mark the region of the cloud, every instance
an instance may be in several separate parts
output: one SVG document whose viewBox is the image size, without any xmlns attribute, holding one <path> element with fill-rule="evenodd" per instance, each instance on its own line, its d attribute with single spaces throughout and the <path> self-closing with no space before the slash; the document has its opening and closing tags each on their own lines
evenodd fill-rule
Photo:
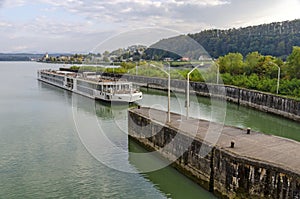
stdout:
<svg viewBox="0 0 300 199">
<path fill-rule="evenodd" d="M 150 26 L 155 27 L 162 27 L 173 28 L 184 33 L 198 31 L 210 27 L 228 28 L 233 26 L 237 27 L 241 26 L 272 22 L 276 18 L 286 18 L 273 15 L 287 16 L 287 13 L 283 13 L 277 8 L 276 10 L 276 5 L 282 4 L 282 0 L 267 0 L 263 1 L 259 0 L 246 1 L 242 0 L 161 0 L 116 0 L 106 1 L 100 0 L 96 1 L 88 0 L 84 1 L 80 0 L 71 0 L 67 1 L 53 0 L 38 0 L 41 2 L 49 4 L 53 6 L 62 8 L 71 13 L 79 15 L 88 20 L 97 21 L 113 24 L 119 28 L 126 27 L 130 28 Z M 284 2 L 286 6 L 292 5 L 289 2 L 298 0 L 288 0 Z M 298 13 L 294 10 L 292 15 L 300 17 Z"/>
<path fill-rule="evenodd" d="M 248 1 L 240 0 L 158 0 L 112 0 L 108 1 L 100 0 L 96 1 L 92 0 L 68 0 L 64 1 L 56 0 L 37 0 L 37 2 L 51 6 L 43 11 L 54 11 L 61 8 L 71 15 L 79 16 L 84 20 L 92 21 L 96 23 L 105 24 L 105 23 L 110 25 L 100 27 L 104 29 L 108 27 L 119 28 L 126 26 L 130 28 L 150 26 L 156 27 L 160 26 L 164 28 L 166 23 L 168 28 L 172 26 L 178 30 L 184 32 L 199 31 L 204 28 L 211 27 L 219 27 L 221 28 L 235 26 L 242 26 L 260 23 L 261 21 L 274 19 L 275 12 L 274 7 L 283 2 L 280 0 L 267 0 L 263 1 L 257 0 Z M 24 4 L 25 0 L 17 0 L 16 6 Z M 296 0 L 288 0 L 284 3 L 288 6 L 290 1 L 298 1 Z M 296 10 L 293 10 L 294 16 L 300 14 L 295 14 Z M 287 15 L 285 14 L 281 12 L 281 15 Z M 271 10 L 274 12 L 269 12 Z"/>
<path fill-rule="evenodd" d="M 12 24 L 7 22 L 2 21 L 1 23 L 0 21 L 0 29 L 12 27 Z"/>
<path fill-rule="evenodd" d="M 298 11 L 300 5 L 298 0 L 287 0 L 283 2 L 282 0 L 254 0 L 250 1 L 240 0 L 112 0 L 108 1 L 100 0 L 96 1 L 92 0 L 38 0 L 34 1 L 24 0 L 7 1 L 0 0 L 0 5 L 6 12 L 0 13 L 0 42 L 7 40 L 13 40 L 14 46 L 27 46 L 28 48 L 41 48 L 45 46 L 51 47 L 48 51 L 60 47 L 66 50 L 72 50 L 77 49 L 81 51 L 92 48 L 94 45 L 112 34 L 144 28 L 158 28 L 176 30 L 178 34 L 198 32 L 204 29 L 238 27 L 289 19 L 300 18 L 300 14 Z M 6 46 L 2 44 L 2 48 L 10 48 L 8 42 Z M 149 34 L 144 34 L 147 41 Z M 62 43 L 69 46 L 61 46 Z M 27 13 L 31 13 L 26 18 Z M 17 41 L 22 43 L 18 45 Z M 41 47 L 38 45 L 45 45 Z"/>
<path fill-rule="evenodd" d="M 230 1 L 220 0 L 192 0 L 188 1 L 176 0 L 159 0 L 130 0 L 92 1 L 88 0 L 84 2 L 80 0 L 65 1 L 53 0 L 40 0 L 41 2 L 49 4 L 53 6 L 62 7 L 67 11 L 81 15 L 89 19 L 98 20 L 106 20 L 109 22 L 121 23 L 125 23 L 131 20 L 136 20 L 141 22 L 145 22 L 145 19 L 149 17 L 154 17 L 158 16 L 168 18 L 177 17 L 175 16 L 179 13 L 175 13 L 182 8 L 187 8 L 194 7 L 193 11 L 197 12 L 201 9 L 230 4 Z M 187 14 L 191 11 L 185 9 L 183 12 Z"/>
<path fill-rule="evenodd" d="M 16 7 L 25 5 L 25 4 L 29 2 L 25 0 L 0 0 L 0 5 L 2 5 L 4 7 Z"/>
<path fill-rule="evenodd" d="M 18 51 L 16 52 L 27 50 L 28 48 L 28 46 L 23 45 L 21 46 L 14 46 L 12 49 L 12 51 Z"/>
</svg>

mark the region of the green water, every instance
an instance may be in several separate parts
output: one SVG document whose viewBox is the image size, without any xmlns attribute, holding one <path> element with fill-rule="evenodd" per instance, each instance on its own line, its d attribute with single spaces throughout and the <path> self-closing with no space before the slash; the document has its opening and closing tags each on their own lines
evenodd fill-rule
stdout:
<svg viewBox="0 0 300 199">
<path fill-rule="evenodd" d="M 10 62 L 0 62 L 0 158 L 0 198 L 156 198 L 215 198 L 210 194 L 172 168 L 168 167 L 151 173 L 139 173 L 139 166 L 131 158 L 130 152 L 146 153 L 144 149 L 129 140 L 127 135 L 126 106 L 120 106 L 112 108 L 108 105 L 94 101 L 84 97 L 72 94 L 67 91 L 36 81 L 36 70 L 46 68 L 58 68 L 60 65 L 51 65 L 27 62 L 20 63 Z M 225 124 L 242 127 L 250 127 L 261 132 L 292 138 L 299 141 L 300 124 L 292 121 L 232 104 L 227 104 Z M 221 117 L 212 117 L 209 98 L 191 98 L 191 115 L 206 119 L 211 119 L 215 121 L 222 121 Z M 164 109 L 167 102 L 167 98 L 164 92 L 152 90 L 143 90 L 144 98 L 139 104 Z M 92 121 L 97 119 L 97 123 L 105 133 L 107 138 L 113 143 L 113 147 L 108 146 L 102 139 L 98 140 L 98 135 L 88 134 L 94 130 Z M 173 95 L 171 110 L 177 112 L 184 110 L 181 105 L 184 100 L 184 95 Z M 159 157 L 152 157 L 143 161 L 152 163 L 162 161 Z M 114 167 L 133 172 L 127 173 L 112 169 Z M 79 131 L 85 125 L 86 131 Z M 97 161 L 102 158 L 107 162 Z M 198 107 L 200 114 L 195 111 Z M 117 148 L 121 149 L 121 153 L 118 152 Z M 95 141 L 89 143 L 84 141 Z"/>
<path fill-rule="evenodd" d="M 170 167 L 161 170 L 163 176 L 156 176 L 152 174 L 127 173 L 115 170 L 96 160 L 83 144 L 76 130 L 73 115 L 73 109 L 78 110 L 78 115 L 91 116 L 95 114 L 89 111 L 89 107 L 82 106 L 78 107 L 73 102 L 73 98 L 86 104 L 94 104 L 98 119 L 105 131 L 110 133 L 111 139 L 116 138 L 113 142 L 122 147 L 124 151 L 121 158 L 110 149 L 99 143 L 99 149 L 103 156 L 110 156 L 110 161 L 122 167 L 127 167 L 133 171 L 138 171 L 135 165 L 130 163 L 128 156 L 128 137 L 116 126 L 110 107 L 81 96 L 75 95 L 61 89 L 36 81 L 36 70 L 44 68 L 58 68 L 60 65 L 50 65 L 26 62 L 22 63 L 0 62 L 0 140 L 0 198 L 144 198 L 183 198 L 212 198 L 213 196 Z M 121 107 L 119 111 L 126 114 L 126 109 Z"/>
</svg>

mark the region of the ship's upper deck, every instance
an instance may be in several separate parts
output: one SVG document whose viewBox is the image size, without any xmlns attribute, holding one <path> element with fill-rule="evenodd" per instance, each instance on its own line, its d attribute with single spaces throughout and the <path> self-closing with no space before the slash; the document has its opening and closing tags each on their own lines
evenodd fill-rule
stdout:
<svg viewBox="0 0 300 199">
<path fill-rule="evenodd" d="M 66 77 L 65 76 L 72 78 L 76 78 L 78 80 L 83 80 L 92 83 L 108 85 L 113 85 L 117 84 L 128 85 L 132 84 L 131 82 L 127 82 L 127 80 L 125 79 L 121 79 L 109 77 L 105 77 L 100 75 L 96 75 L 96 73 L 94 72 L 88 72 L 78 73 L 66 71 L 62 71 L 47 69 L 49 70 L 41 70 L 41 72 L 54 75 L 62 76 Z"/>
</svg>

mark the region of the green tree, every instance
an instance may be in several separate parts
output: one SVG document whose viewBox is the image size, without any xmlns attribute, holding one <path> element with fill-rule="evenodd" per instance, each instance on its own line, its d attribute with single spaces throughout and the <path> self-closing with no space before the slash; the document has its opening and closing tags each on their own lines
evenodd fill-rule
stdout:
<svg viewBox="0 0 300 199">
<path fill-rule="evenodd" d="M 243 59 L 243 55 L 239 53 L 228 53 L 230 54 L 223 56 L 225 57 L 220 57 L 219 60 L 220 72 L 223 73 L 227 72 L 233 75 L 239 74 L 243 73 L 243 68 L 244 64 Z"/>
<path fill-rule="evenodd" d="M 136 67 L 136 63 L 134 62 L 123 62 L 120 64 L 122 68 L 127 69 L 127 70 L 132 69 Z"/>
<path fill-rule="evenodd" d="M 103 57 L 103 61 L 105 62 L 109 62 L 109 58 L 107 57 Z"/>
<path fill-rule="evenodd" d="M 103 54 L 103 56 L 107 57 L 111 54 L 110 53 L 109 51 L 105 51 Z"/>
<path fill-rule="evenodd" d="M 287 60 L 287 74 L 288 74 L 290 78 L 300 78 L 300 47 L 295 47 L 297 46 L 293 47 L 293 51 L 292 52 L 289 56 Z"/>
<path fill-rule="evenodd" d="M 246 57 L 245 62 L 245 66 L 244 70 L 247 76 L 248 75 L 249 75 L 253 73 L 255 68 L 257 67 L 262 57 L 262 55 L 256 51 L 256 52 L 249 53 Z"/>
</svg>

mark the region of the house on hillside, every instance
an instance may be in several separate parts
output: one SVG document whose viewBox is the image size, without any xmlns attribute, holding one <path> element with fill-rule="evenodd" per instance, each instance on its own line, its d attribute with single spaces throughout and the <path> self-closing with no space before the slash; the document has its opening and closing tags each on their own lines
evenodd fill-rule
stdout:
<svg viewBox="0 0 300 199">
<path fill-rule="evenodd" d="M 191 60 L 190 59 L 189 57 L 183 57 L 179 60 L 182 61 L 186 62 L 187 60 L 187 62 Z"/>
</svg>

